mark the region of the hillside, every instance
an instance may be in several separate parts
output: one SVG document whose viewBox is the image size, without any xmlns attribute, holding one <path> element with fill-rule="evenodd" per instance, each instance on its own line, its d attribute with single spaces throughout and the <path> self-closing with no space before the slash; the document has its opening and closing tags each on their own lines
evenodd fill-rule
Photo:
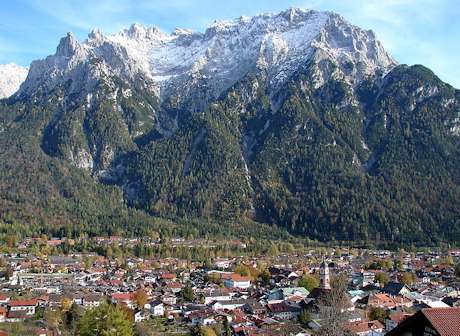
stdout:
<svg viewBox="0 0 460 336">
<path fill-rule="evenodd" d="M 335 13 L 291 9 L 284 12 L 215 23 L 202 34 L 179 29 L 170 34 L 138 25 L 109 37 L 94 30 L 83 43 L 70 34 L 61 39 L 55 54 L 32 63 L 26 80 L 15 95 L 0 102 L 0 219 L 24 227 L 53 228 L 71 231 L 112 232 L 118 229 L 156 227 L 160 218 L 203 223 L 210 220 L 226 226 L 250 219 L 279 227 L 299 236 L 320 240 L 383 241 L 424 244 L 460 240 L 460 92 L 443 82 L 424 66 L 398 65 L 384 49 L 373 33 L 352 25 Z"/>
</svg>

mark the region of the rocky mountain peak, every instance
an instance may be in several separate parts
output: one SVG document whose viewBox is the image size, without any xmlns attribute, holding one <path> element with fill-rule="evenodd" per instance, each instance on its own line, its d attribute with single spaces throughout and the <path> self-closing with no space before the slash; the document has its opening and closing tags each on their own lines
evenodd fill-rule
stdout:
<svg viewBox="0 0 460 336">
<path fill-rule="evenodd" d="M 163 35 L 159 28 L 155 27 L 145 27 L 144 25 L 137 23 L 133 23 L 128 30 L 125 30 L 125 34 L 129 36 L 130 38 L 135 39 L 150 39 Z"/>
<path fill-rule="evenodd" d="M 308 14 L 310 11 L 299 9 L 301 8 L 296 7 L 292 7 L 280 13 L 279 16 L 284 18 L 285 20 L 291 24 L 301 21 L 305 18 L 305 14 Z"/>
<path fill-rule="evenodd" d="M 65 37 L 61 38 L 59 45 L 57 47 L 55 55 L 58 56 L 68 57 L 72 57 L 77 51 L 81 49 L 81 45 L 72 32 L 69 32 Z"/>
<path fill-rule="evenodd" d="M 88 34 L 88 38 L 89 40 L 98 41 L 102 41 L 104 38 L 104 36 L 101 30 L 99 29 L 94 29 Z"/>
</svg>

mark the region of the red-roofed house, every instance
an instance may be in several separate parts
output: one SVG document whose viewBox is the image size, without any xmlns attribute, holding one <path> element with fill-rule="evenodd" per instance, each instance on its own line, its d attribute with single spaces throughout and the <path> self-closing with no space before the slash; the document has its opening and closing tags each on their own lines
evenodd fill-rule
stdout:
<svg viewBox="0 0 460 336">
<path fill-rule="evenodd" d="M 174 293 L 177 293 L 181 291 L 182 289 L 182 284 L 178 282 L 170 282 L 166 284 L 166 288 L 170 290 Z"/>
<path fill-rule="evenodd" d="M 27 319 L 32 317 L 32 315 L 28 315 L 27 316 L 26 311 L 9 311 L 7 315 L 6 323 L 7 322 L 11 322 L 15 323 L 18 322 L 22 322 L 26 320 Z"/>
<path fill-rule="evenodd" d="M 9 296 L 8 296 L 4 294 L 0 294 L 0 304 L 7 304 L 10 299 Z"/>
<path fill-rule="evenodd" d="M 379 307 L 387 309 L 392 309 L 396 307 L 411 307 L 414 303 L 409 299 L 399 295 L 393 297 L 387 294 L 383 293 L 375 293 L 377 294 L 372 294 L 362 299 L 357 300 L 357 304 L 359 305 L 375 307 Z"/>
<path fill-rule="evenodd" d="M 376 320 L 374 321 L 361 321 L 348 323 L 345 327 L 345 331 L 350 334 L 354 335 L 363 336 L 379 336 L 383 335 L 384 327 L 382 323 Z"/>
<path fill-rule="evenodd" d="M 133 297 L 134 293 L 115 293 L 111 295 L 111 299 L 112 303 L 117 304 L 124 304 L 129 308 L 133 309 L 134 307 Z"/>
<path fill-rule="evenodd" d="M 167 281 L 172 281 L 176 280 L 177 276 L 176 274 L 172 273 L 162 273 L 164 274 L 160 274 L 162 275 L 160 276 L 162 280 Z"/>
<path fill-rule="evenodd" d="M 386 331 L 389 331 L 393 329 L 400 323 L 411 315 L 406 313 L 401 312 L 397 312 L 392 314 L 385 320 L 385 327 Z"/>
<path fill-rule="evenodd" d="M 32 299 L 30 300 L 11 300 L 8 302 L 9 312 L 23 312 L 27 315 L 34 315 L 35 313 L 35 309 L 38 303 L 36 299 Z"/>
<path fill-rule="evenodd" d="M 282 320 L 291 319 L 295 318 L 299 316 L 301 311 L 300 307 L 296 306 L 289 305 L 286 301 L 282 301 L 282 302 L 270 304 L 267 305 L 268 309 L 273 316 Z"/>
<path fill-rule="evenodd" d="M 246 289 L 250 287 L 251 287 L 251 281 L 250 277 L 241 275 L 236 273 L 231 273 L 233 274 L 225 274 L 221 277 L 224 279 L 224 283 L 225 287 L 230 288 L 235 288 Z"/>
<path fill-rule="evenodd" d="M 456 307 L 454 308 L 432 308 L 422 309 L 412 316 L 404 320 L 395 328 L 386 334 L 388 336 L 413 335 L 453 336 L 460 336 L 460 307 Z"/>
</svg>

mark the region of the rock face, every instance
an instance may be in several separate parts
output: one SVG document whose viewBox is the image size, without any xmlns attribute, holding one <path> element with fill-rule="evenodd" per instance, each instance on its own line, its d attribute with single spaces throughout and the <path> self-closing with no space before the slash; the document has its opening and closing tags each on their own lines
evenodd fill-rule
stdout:
<svg viewBox="0 0 460 336">
<path fill-rule="evenodd" d="M 13 63 L 6 64 L 0 65 L 0 99 L 9 97 L 15 93 L 19 88 L 26 78 L 28 72 L 28 68 L 22 67 L 17 65 Z"/>
<path fill-rule="evenodd" d="M 296 72 L 305 70 L 311 63 L 315 64 L 315 72 L 312 79 L 318 89 L 331 77 L 341 78 L 354 87 L 366 78 L 385 74 L 396 65 L 395 61 L 389 56 L 371 31 L 365 31 L 352 25 L 336 14 L 328 12 L 306 11 L 293 8 L 278 14 L 268 14 L 226 22 L 216 22 L 203 33 L 196 33 L 178 28 L 172 34 L 166 34 L 154 27 L 146 27 L 136 24 L 117 34 L 107 37 L 97 30 L 92 31 L 84 42 L 80 43 L 71 32 L 62 38 L 54 54 L 45 59 L 33 62 L 27 79 L 16 95 L 18 99 L 27 100 L 39 93 L 44 96 L 59 92 L 63 112 L 55 115 L 55 125 L 48 126 L 48 135 L 55 136 L 57 126 L 62 123 L 67 110 L 83 109 L 87 119 L 89 114 L 101 109 L 111 101 L 111 108 L 119 117 L 112 129 L 119 129 L 104 141 L 84 141 L 79 137 L 70 145 L 61 146 L 58 141 L 66 141 L 67 137 L 44 139 L 45 149 L 51 154 L 65 158 L 79 167 L 83 167 L 98 174 L 105 172 L 112 160 L 118 156 L 120 144 L 113 143 L 116 138 L 130 147 L 134 139 L 143 135 L 153 126 L 161 136 L 169 136 L 177 130 L 180 123 L 191 113 L 204 110 L 211 102 L 218 100 L 226 91 L 249 75 L 261 77 L 271 100 L 275 97 Z M 69 127 L 77 127 L 72 134 L 86 133 L 86 138 L 95 138 L 89 132 L 99 133 L 103 130 L 89 129 L 74 122 Z M 135 108 L 127 106 L 127 100 L 142 105 Z M 145 93 L 150 96 L 149 102 L 140 96 Z M 94 120 L 88 120 L 86 124 L 94 124 Z M 103 154 L 107 149 L 112 155 Z"/>
<path fill-rule="evenodd" d="M 279 226 L 293 233 L 323 240 L 384 240 L 392 242 L 438 242 L 442 240 L 460 241 L 460 136 L 460 93 L 422 66 L 398 65 L 385 51 L 372 32 L 355 27 L 335 13 L 292 9 L 276 14 L 267 14 L 225 22 L 217 22 L 201 34 L 179 29 L 170 34 L 136 24 L 118 34 L 107 36 L 96 30 L 90 33 L 87 40 L 80 42 L 71 34 L 61 39 L 54 55 L 32 63 L 27 79 L 11 99 L 0 102 L 0 145 L 9 150 L 0 154 L 0 200 L 6 200 L 6 212 L 23 200 L 27 209 L 32 199 L 40 213 L 53 218 L 64 214 L 78 221 L 111 227 L 110 207 L 102 209 L 91 200 L 104 198 L 111 187 L 123 194 L 123 202 L 118 198 L 110 204 L 126 204 L 149 215 L 178 218 L 209 218 L 226 221 L 245 217 Z M 17 196 L 19 173 L 32 187 Z M 65 201 L 65 206 L 49 209 L 56 199 Z M 10 177 L 11 166 L 12 161 L 19 167 Z M 98 191 L 86 195 L 86 189 Z M 75 173 L 72 183 L 67 177 Z"/>
</svg>

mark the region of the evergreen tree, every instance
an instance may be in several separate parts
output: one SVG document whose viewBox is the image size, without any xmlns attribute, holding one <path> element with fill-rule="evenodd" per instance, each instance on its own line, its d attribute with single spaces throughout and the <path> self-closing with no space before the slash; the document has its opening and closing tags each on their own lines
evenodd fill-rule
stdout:
<svg viewBox="0 0 460 336">
<path fill-rule="evenodd" d="M 193 302 L 195 299 L 195 294 L 193 289 L 190 283 L 189 283 L 183 288 L 182 293 L 182 295 L 183 299 L 187 302 Z"/>
</svg>

